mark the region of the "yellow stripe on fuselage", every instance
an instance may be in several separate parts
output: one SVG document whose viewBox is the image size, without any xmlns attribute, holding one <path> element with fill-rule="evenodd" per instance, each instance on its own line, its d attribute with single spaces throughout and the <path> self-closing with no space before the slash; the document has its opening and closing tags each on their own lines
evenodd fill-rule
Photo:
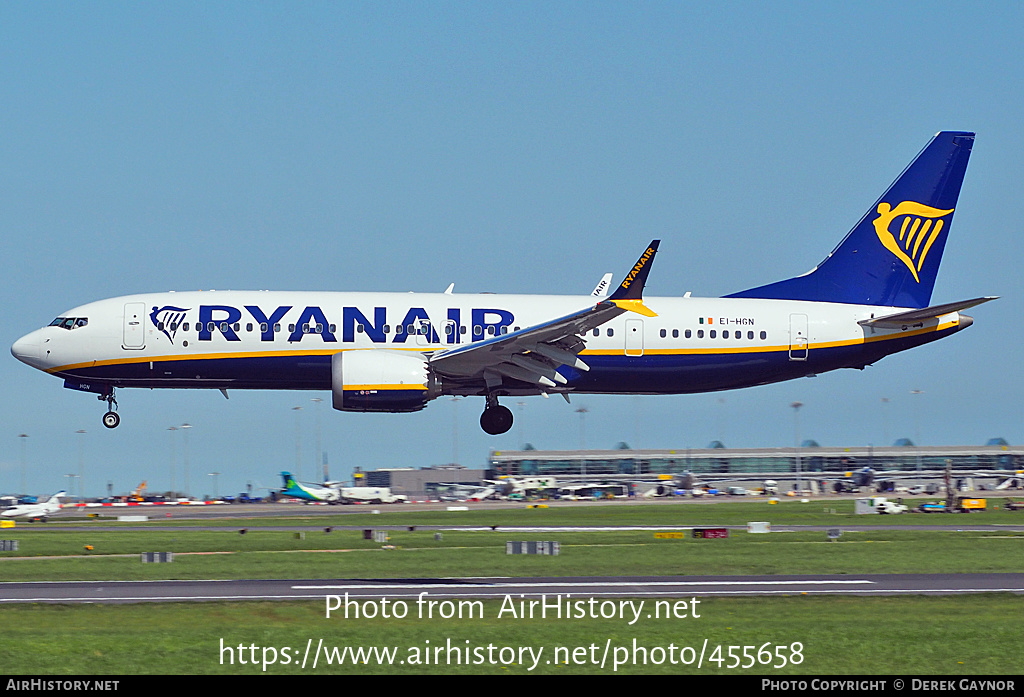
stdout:
<svg viewBox="0 0 1024 697">
<path fill-rule="evenodd" d="M 307 350 L 253 351 L 230 353 L 183 354 L 156 356 L 137 356 L 72 364 L 48 369 L 48 373 L 70 372 L 77 369 L 154 362 L 191 361 L 279 357 L 297 357 L 328 356 L 344 351 L 367 349 L 348 348 Z M 643 355 L 696 355 L 764 353 L 790 351 L 791 344 L 770 346 L 737 346 L 706 348 L 683 348 L 661 349 L 643 347 Z M 959 326 L 959 319 L 939 324 L 934 327 L 918 329 L 897 334 L 886 334 L 831 342 L 807 343 L 807 350 L 843 347 L 905 338 L 942 331 Z M 625 355 L 624 349 L 584 349 L 579 355 L 601 356 L 608 355 Z M 424 353 L 432 352 L 445 347 L 390 347 L 386 349 Z"/>
<path fill-rule="evenodd" d="M 417 384 L 368 384 L 364 385 L 344 385 L 344 392 L 355 391 L 390 391 L 413 390 L 420 390 L 425 391 L 428 389 L 425 385 Z"/>
</svg>

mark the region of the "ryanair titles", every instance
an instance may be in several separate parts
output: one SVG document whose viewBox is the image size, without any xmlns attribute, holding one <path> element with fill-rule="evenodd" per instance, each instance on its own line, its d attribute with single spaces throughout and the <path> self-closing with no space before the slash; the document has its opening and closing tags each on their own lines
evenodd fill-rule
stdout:
<svg viewBox="0 0 1024 697">
<path fill-rule="evenodd" d="M 387 307 L 375 307 L 368 312 L 356 307 L 342 307 L 340 324 L 330 321 L 326 312 L 319 306 L 297 307 L 285 304 L 271 310 L 255 305 L 246 305 L 241 308 L 227 305 L 201 305 L 194 309 L 167 306 L 151 308 L 150 319 L 156 329 L 172 343 L 177 339 L 211 341 L 217 336 L 231 342 L 242 341 L 240 334 L 258 333 L 261 341 L 270 342 L 284 338 L 291 343 L 307 340 L 328 343 L 355 343 L 358 334 L 364 334 L 373 343 L 405 344 L 411 340 L 419 344 L 456 344 L 474 341 L 509 332 L 514 320 L 513 312 L 495 308 L 446 308 L 444 320 L 436 321 L 421 307 L 411 307 L 400 315 Z"/>
</svg>

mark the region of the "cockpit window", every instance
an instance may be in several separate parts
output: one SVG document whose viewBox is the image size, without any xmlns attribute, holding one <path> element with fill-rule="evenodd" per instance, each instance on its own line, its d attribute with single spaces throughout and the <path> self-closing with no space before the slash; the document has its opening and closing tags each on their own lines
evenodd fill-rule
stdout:
<svg viewBox="0 0 1024 697">
<path fill-rule="evenodd" d="M 69 330 L 79 327 L 87 326 L 88 322 L 88 318 L 80 318 L 58 317 L 51 322 L 49 326 L 57 326 Z"/>
</svg>

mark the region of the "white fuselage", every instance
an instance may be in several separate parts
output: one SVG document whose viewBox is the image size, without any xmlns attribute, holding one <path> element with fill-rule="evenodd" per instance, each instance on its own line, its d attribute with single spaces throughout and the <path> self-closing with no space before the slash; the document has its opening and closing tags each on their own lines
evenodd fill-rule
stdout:
<svg viewBox="0 0 1024 697">
<path fill-rule="evenodd" d="M 549 318 L 579 310 L 595 300 L 586 296 L 480 295 L 385 293 L 205 291 L 134 295 L 94 302 L 66 311 L 59 322 L 22 337 L 11 350 L 19 359 L 39 369 L 75 382 L 118 386 L 238 389 L 331 389 L 330 358 L 336 352 L 363 349 L 389 349 L 426 355 L 532 326 Z M 586 372 L 569 371 L 566 390 L 581 392 L 636 393 L 683 393 L 735 388 L 777 381 L 843 367 L 862 367 L 885 355 L 930 341 L 967 325 L 957 311 L 906 327 L 883 329 L 860 326 L 859 321 L 895 312 L 900 308 L 816 302 L 754 299 L 649 297 L 643 300 L 655 318 L 628 312 L 587 333 L 580 357 L 592 368 Z M 476 394 L 480 391 L 455 384 L 444 393 Z M 510 385 L 507 392 L 529 393 L 523 386 Z"/>
</svg>

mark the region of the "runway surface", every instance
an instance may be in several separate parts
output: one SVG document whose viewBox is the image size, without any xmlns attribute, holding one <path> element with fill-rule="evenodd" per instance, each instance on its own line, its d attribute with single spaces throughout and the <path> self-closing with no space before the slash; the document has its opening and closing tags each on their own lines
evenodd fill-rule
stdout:
<svg viewBox="0 0 1024 697">
<path fill-rule="evenodd" d="M 425 592 L 430 599 L 459 598 L 536 598 L 558 594 L 581 598 L 652 597 L 677 598 L 715 596 L 846 595 L 944 595 L 1001 592 L 1024 594 L 1024 573 L 987 574 L 927 574 L 767 576 L 605 577 L 547 578 L 442 578 L 412 579 L 117 581 L 23 582 L 0 583 L 0 605 L 18 603 L 114 603 L 316 599 L 323 603 L 328 595 L 364 599 L 402 599 L 412 604 Z M 399 507 L 260 505 L 198 506 L 124 511 L 133 514 L 149 514 L 152 520 L 162 520 L 161 531 L 180 529 L 166 520 L 196 521 L 229 518 L 244 528 L 248 519 L 263 519 L 297 515 L 307 520 L 293 520 L 281 525 L 259 526 L 260 530 L 323 530 L 317 519 L 326 514 L 423 510 L 443 510 L 447 504 L 408 504 Z M 987 525 L 966 517 L 935 519 L 923 516 L 922 524 L 807 526 L 773 526 L 773 532 L 823 530 L 839 528 L 846 531 L 890 529 L 1024 532 L 1024 524 Z M 512 526 L 489 527 L 450 525 L 415 525 L 416 530 L 488 530 L 500 532 L 571 531 L 575 526 L 516 527 Z M 70 520 L 63 530 L 87 530 L 96 533 L 155 528 L 129 523 L 113 527 L 81 526 Z M 359 530 L 369 527 L 384 530 L 406 530 L 403 525 L 362 525 L 330 525 L 333 530 Z M 641 530 L 690 530 L 694 525 L 680 526 L 629 526 Z M 473 504 L 474 511 L 523 506 L 519 504 Z M 180 530 L 223 530 L 232 528 L 193 525 Z M 567 506 L 608 505 L 604 502 L 558 502 Z M 733 529 L 746 529 L 741 525 L 715 525 Z M 585 530 L 622 529 L 585 526 Z"/>
<path fill-rule="evenodd" d="M 23 603 L 111 603 L 321 599 L 348 594 L 348 598 L 402 600 L 411 604 L 421 596 L 432 599 L 457 598 L 537 598 L 543 595 L 569 594 L 575 599 L 630 597 L 688 598 L 694 596 L 860 595 L 947 595 L 1000 592 L 1024 594 L 1024 573 L 1001 574 L 936 574 L 761 576 L 612 577 L 375 579 L 317 580 L 238 580 L 39 582 L 0 583 L 0 604 Z"/>
</svg>

